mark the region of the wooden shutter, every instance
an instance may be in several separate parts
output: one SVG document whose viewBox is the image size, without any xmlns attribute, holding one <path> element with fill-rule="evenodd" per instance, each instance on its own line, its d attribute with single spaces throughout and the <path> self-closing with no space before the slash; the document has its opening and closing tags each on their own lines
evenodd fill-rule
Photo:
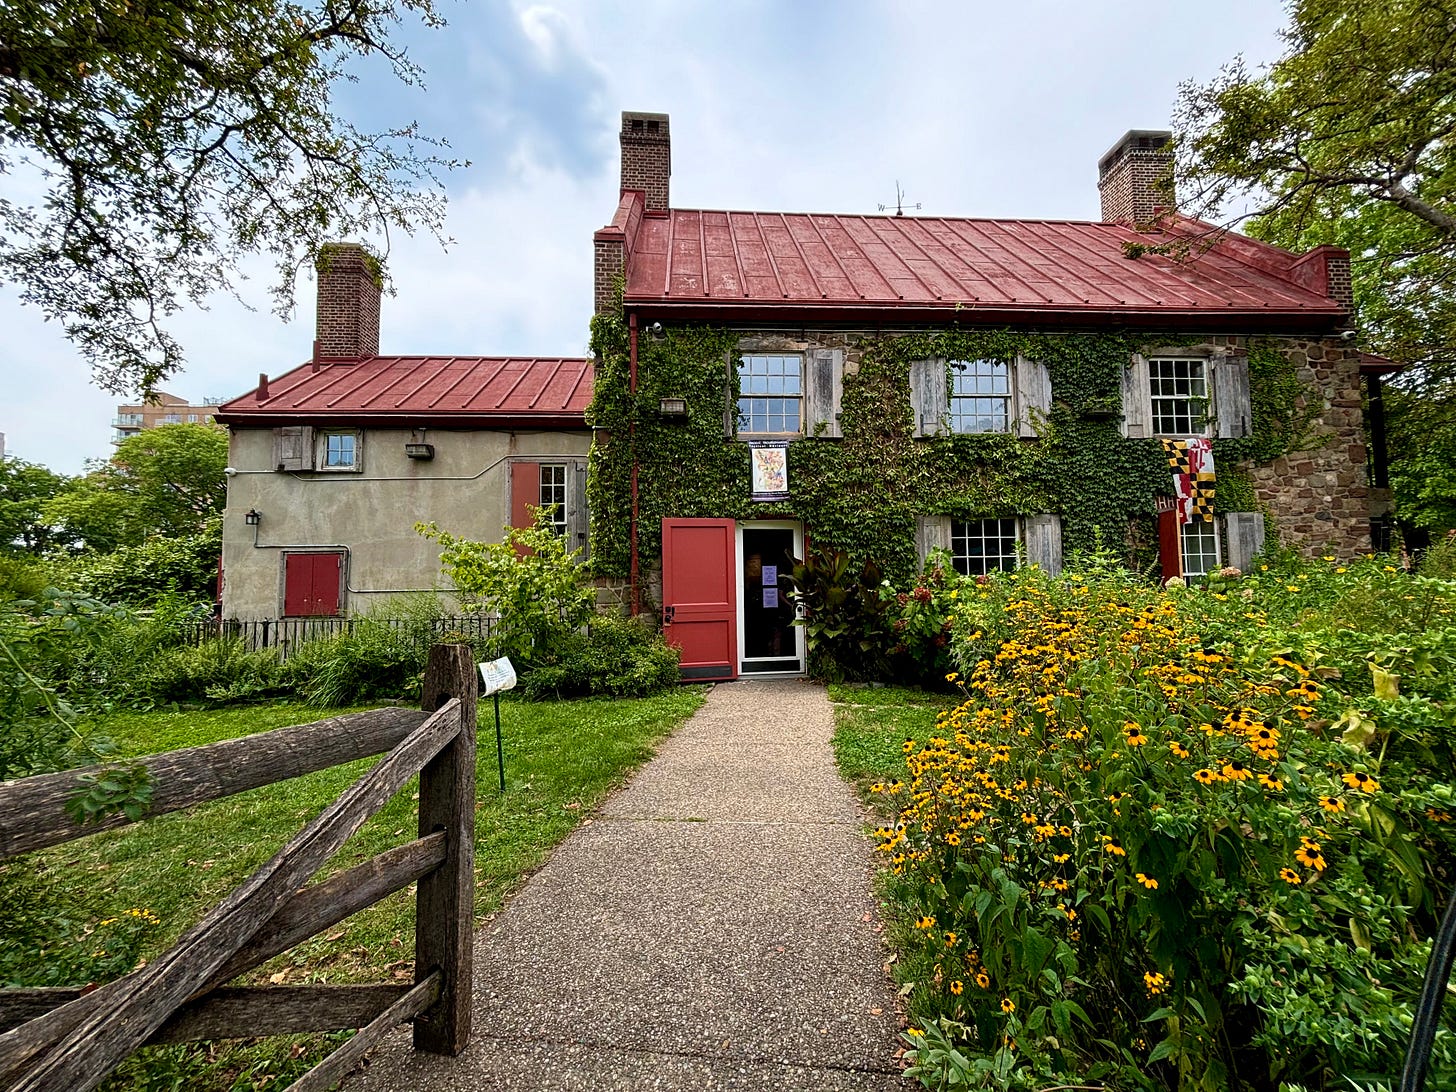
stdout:
<svg viewBox="0 0 1456 1092">
<path fill-rule="evenodd" d="M 277 471 L 297 471 L 313 469 L 313 428 L 308 426 L 288 426 L 274 429 L 274 463 Z"/>
<path fill-rule="evenodd" d="M 540 506 L 540 464 L 536 462 L 519 461 L 511 463 L 510 526 L 516 528 L 529 528 L 534 526 L 534 514 L 531 509 Z"/>
<path fill-rule="evenodd" d="M 842 436 L 839 420 L 842 394 L 843 350 L 814 350 L 806 354 L 805 399 L 805 434 L 811 436 L 838 437 Z"/>
<path fill-rule="evenodd" d="M 1037 435 L 1037 427 L 1049 415 L 1051 407 L 1051 384 L 1049 370 L 1044 363 L 1023 357 L 1017 357 L 1013 365 L 1015 372 L 1017 431 L 1021 437 L 1033 437 Z"/>
<path fill-rule="evenodd" d="M 590 557 L 589 534 L 589 518 L 587 505 L 586 486 L 588 462 L 584 459 L 574 459 L 568 465 L 567 550 L 581 549 L 579 560 L 584 562 Z"/>
<path fill-rule="evenodd" d="M 1177 509 L 1158 513 L 1159 559 L 1162 578 L 1164 582 L 1173 578 L 1182 576 L 1182 562 L 1179 514 Z"/>
<path fill-rule="evenodd" d="M 911 404 L 915 420 L 914 435 L 918 437 L 934 436 L 944 431 L 949 408 L 945 360 L 937 359 L 911 361 L 910 370 Z"/>
<path fill-rule="evenodd" d="M 1151 397 L 1148 365 L 1146 358 L 1139 354 L 1134 354 L 1129 364 L 1123 368 L 1121 387 L 1123 423 L 1123 435 L 1130 438 L 1146 438 L 1152 436 L 1151 415 Z"/>
<path fill-rule="evenodd" d="M 939 549 L 949 550 L 951 545 L 950 524 L 950 517 L 938 515 L 921 515 L 916 517 L 916 537 L 917 553 L 920 565 L 923 570 L 927 559 L 932 550 Z"/>
<path fill-rule="evenodd" d="M 1265 536 L 1265 521 L 1262 513 L 1254 512 L 1227 513 L 1224 518 L 1227 547 L 1225 559 L 1226 564 L 1247 574 L 1254 558 L 1263 548 Z"/>
<path fill-rule="evenodd" d="M 339 605 L 344 555 L 340 553 L 295 553 L 285 555 L 284 592 L 284 616 L 302 617 L 335 616 L 339 613 Z"/>
<path fill-rule="evenodd" d="M 1027 561 L 1040 567 L 1050 575 L 1058 575 L 1062 567 L 1062 530 L 1060 517 L 1054 514 L 1038 514 L 1025 517 L 1023 531 Z"/>
<path fill-rule="evenodd" d="M 1240 438 L 1250 435 L 1252 412 L 1247 358 L 1242 356 L 1215 356 L 1210 360 L 1212 400 L 1212 407 L 1217 423 L 1217 436 L 1221 438 Z"/>
</svg>

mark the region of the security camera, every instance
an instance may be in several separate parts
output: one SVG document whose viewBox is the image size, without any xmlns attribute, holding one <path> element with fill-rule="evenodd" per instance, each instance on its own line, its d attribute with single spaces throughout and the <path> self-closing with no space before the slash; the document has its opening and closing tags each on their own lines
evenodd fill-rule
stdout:
<svg viewBox="0 0 1456 1092">
<path fill-rule="evenodd" d="M 224 468 L 224 474 L 229 477 L 236 476 L 239 472 L 236 467 L 228 466 Z"/>
<path fill-rule="evenodd" d="M 1345 341 L 1353 341 L 1358 335 L 1358 331 L 1354 329 L 1347 329 L 1340 332 L 1339 337 Z"/>
<path fill-rule="evenodd" d="M 663 336 L 664 332 L 664 328 L 661 322 L 653 322 L 648 328 L 651 336 L 655 338 L 659 338 Z"/>
</svg>

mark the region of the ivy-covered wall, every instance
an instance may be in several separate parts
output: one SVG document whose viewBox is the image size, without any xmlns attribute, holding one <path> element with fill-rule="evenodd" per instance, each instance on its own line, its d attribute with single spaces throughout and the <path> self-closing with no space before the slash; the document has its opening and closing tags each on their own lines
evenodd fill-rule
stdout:
<svg viewBox="0 0 1456 1092">
<path fill-rule="evenodd" d="M 659 337 L 639 334 L 637 397 L 629 393 L 628 329 L 620 312 L 606 312 L 593 319 L 593 348 L 599 360 L 589 421 L 597 430 L 589 477 L 594 567 L 600 576 L 622 577 L 629 571 L 630 473 L 629 424 L 635 420 L 639 489 L 639 552 L 644 574 L 660 562 L 660 524 L 663 517 L 790 518 L 803 520 L 816 540 L 878 561 L 893 581 L 903 581 L 915 571 L 915 521 L 917 514 L 988 517 L 1050 512 L 1062 515 L 1064 549 L 1127 545 L 1141 564 L 1156 556 L 1152 524 L 1155 495 L 1171 493 L 1171 474 L 1159 441 L 1120 435 L 1120 375 L 1130 354 L 1150 346 L 1206 343 L 1162 335 L 953 329 L 897 335 L 806 331 L 797 333 L 670 327 Z M 808 438 L 789 445 L 790 500 L 771 504 L 750 500 L 748 446 L 724 439 L 725 406 L 737 404 L 736 372 L 729 363 L 749 347 L 758 352 L 843 348 L 842 439 Z M 1045 363 L 1050 371 L 1053 406 L 1038 439 L 999 434 L 915 438 L 910 396 L 910 362 L 919 359 L 1008 358 L 1019 354 Z M 1313 441 L 1327 400 L 1291 360 L 1285 342 L 1219 338 L 1205 344 L 1238 345 L 1249 355 L 1253 418 L 1250 438 L 1215 440 L 1219 511 L 1257 510 L 1263 498 L 1244 462 L 1266 463 Z M 685 397 L 689 408 L 687 422 L 663 422 L 657 412 L 662 397 Z"/>
</svg>

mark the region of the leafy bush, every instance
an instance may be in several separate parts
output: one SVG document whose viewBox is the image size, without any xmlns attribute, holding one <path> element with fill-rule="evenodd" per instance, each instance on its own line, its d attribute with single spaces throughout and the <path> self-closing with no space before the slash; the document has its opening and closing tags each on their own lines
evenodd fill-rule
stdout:
<svg viewBox="0 0 1456 1092">
<path fill-rule="evenodd" d="M 179 596 L 193 602 L 211 602 L 214 598 L 221 545 L 220 522 L 213 519 L 204 533 L 177 537 L 156 537 L 139 544 L 122 546 L 112 552 L 82 554 L 62 565 L 66 584 L 101 600 L 144 608 L 155 606 L 170 598 Z"/>
<path fill-rule="evenodd" d="M 886 596 L 888 586 L 880 569 L 871 560 L 855 570 L 846 551 L 814 545 L 792 569 L 793 599 L 804 608 L 804 617 L 797 623 L 805 627 L 809 657 L 809 673 L 815 677 L 832 681 L 878 681 L 892 676 L 888 650 L 895 644 L 892 611 L 893 598 Z"/>
<path fill-rule="evenodd" d="M 1264 569 L 1255 577 L 1162 593 L 1125 573 L 1072 573 L 1053 580 L 1034 570 L 960 583 L 953 642 L 967 701 L 942 715 L 926 742 L 907 741 L 904 777 L 875 786 L 894 810 L 877 835 L 900 908 L 912 1013 L 923 1024 L 910 1037 L 913 1074 L 934 1087 L 960 1083 L 1016 1088 L 1093 1081 L 1129 1088 L 1328 1087 L 1391 1079 L 1399 1069 L 1435 923 L 1435 900 L 1456 870 L 1456 800 L 1447 765 L 1431 765 L 1431 738 L 1450 736 L 1448 693 L 1456 674 L 1446 657 L 1456 587 L 1428 588 L 1383 562 Z M 1357 632 L 1337 624 L 1344 602 L 1376 590 L 1397 601 L 1381 617 L 1392 628 L 1424 616 L 1426 631 Z M 1456 1087 L 1456 1033 L 1440 1032 L 1431 1069 L 1441 1088 Z"/>
<path fill-rule="evenodd" d="M 553 651 L 551 661 L 533 667 L 522 679 L 522 693 L 535 700 L 596 695 L 623 697 L 644 697 L 680 682 L 678 650 L 671 647 L 643 620 L 612 616 L 594 617 L 587 634 L 572 633 L 563 638 Z"/>
<path fill-rule="evenodd" d="M 158 652 L 140 669 L 130 692 L 132 704 L 203 703 L 222 704 L 283 696 L 289 691 L 288 678 L 275 649 L 249 650 L 239 638 L 224 637 Z"/>
<path fill-rule="evenodd" d="M 443 546 L 441 559 L 466 611 L 488 611 L 496 616 L 491 651 L 494 656 L 510 656 L 519 667 L 548 661 L 552 650 L 587 623 L 594 610 L 595 594 L 577 561 L 579 551 L 567 551 L 564 539 L 553 531 L 547 510 L 536 508 L 533 528 L 509 528 L 504 542 L 486 543 L 461 539 L 438 529 L 435 524 L 416 524 L 416 531 Z"/>
</svg>

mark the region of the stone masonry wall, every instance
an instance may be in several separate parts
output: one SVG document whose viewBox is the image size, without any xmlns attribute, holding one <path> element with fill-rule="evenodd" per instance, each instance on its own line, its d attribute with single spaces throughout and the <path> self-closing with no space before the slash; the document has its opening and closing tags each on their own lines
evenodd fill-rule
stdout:
<svg viewBox="0 0 1456 1092">
<path fill-rule="evenodd" d="M 1281 543 L 1308 554 L 1329 550 L 1343 558 L 1370 550 L 1370 499 L 1367 478 L 1358 351 L 1338 339 L 1309 340 L 1289 339 L 1285 355 L 1296 368 L 1300 382 L 1320 392 L 1324 404 L 1310 430 L 1310 440 L 1303 449 L 1249 469 L 1259 503 L 1266 512 Z"/>
</svg>

